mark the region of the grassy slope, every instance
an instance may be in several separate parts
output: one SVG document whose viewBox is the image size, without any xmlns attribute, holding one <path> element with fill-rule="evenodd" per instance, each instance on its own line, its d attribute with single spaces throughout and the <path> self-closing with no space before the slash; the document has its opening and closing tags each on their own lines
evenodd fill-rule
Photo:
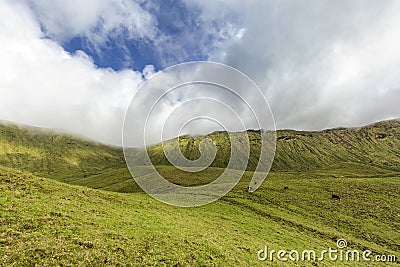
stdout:
<svg viewBox="0 0 400 267">
<path fill-rule="evenodd" d="M 400 120 L 392 120 L 378 123 L 360 128 L 348 129 L 338 129 L 312 132 L 285 130 L 277 131 L 277 141 L 275 158 L 272 169 L 275 171 L 296 171 L 315 170 L 332 166 L 350 163 L 371 166 L 382 172 L 389 170 L 396 171 L 400 171 Z M 217 156 L 212 166 L 217 167 L 225 167 L 230 158 L 229 140 L 228 135 L 224 132 L 217 132 L 206 136 L 214 141 L 218 148 Z M 200 154 L 198 148 L 200 141 L 205 137 L 193 137 L 185 136 L 180 138 L 179 142 L 182 153 L 188 158 L 193 160 L 199 158 Z M 252 131 L 248 133 L 251 151 L 248 167 L 248 170 L 254 170 L 257 165 L 261 139 L 259 132 Z M 155 165 L 167 165 L 169 164 L 163 153 L 162 146 L 152 146 L 149 152 L 151 158 Z M 243 151 L 243 159 L 246 155 Z"/>
<path fill-rule="evenodd" d="M 267 245 L 272 249 L 314 249 L 319 251 L 329 247 L 335 248 L 335 240 L 341 236 L 347 239 L 351 248 L 369 249 L 382 254 L 394 254 L 399 258 L 399 223 L 400 205 L 398 195 L 400 187 L 397 178 L 361 178 L 355 179 L 335 178 L 309 178 L 292 174 L 283 175 L 273 174 L 254 195 L 244 191 L 248 176 L 235 189 L 220 201 L 198 208 L 177 208 L 162 204 L 143 193 L 125 194 L 102 191 L 62 183 L 37 177 L 30 174 L 0 167 L 0 265 L 42 265 L 110 265 L 127 264 L 147 266 L 154 264 L 172 266 L 190 265 L 213 266 L 265 266 L 266 263 L 258 262 L 257 251 Z M 330 192 L 341 192 L 341 201 L 330 200 Z M 368 266 L 363 263 L 344 263 L 340 266 Z M 338 263 L 324 261 L 320 266 L 334 266 Z M 303 262 L 301 266 L 313 266 L 313 263 Z M 273 266 L 284 265 L 274 261 Z M 283 186 L 289 186 L 289 190 L 283 190 Z M 387 263 L 375 266 L 391 266 Z"/>
<path fill-rule="evenodd" d="M 59 180 L 63 180 L 69 177 L 79 178 L 89 176 L 94 174 L 103 173 L 106 169 L 126 166 L 120 149 L 114 148 L 88 141 L 81 140 L 70 136 L 58 134 L 31 127 L 21 127 L 11 124 L 3 124 L 0 124 L 0 165 L 27 171 L 39 175 Z"/>
<path fill-rule="evenodd" d="M 286 130 L 277 132 L 277 145 L 275 159 L 272 168 L 272 172 L 296 172 L 307 173 L 311 176 L 342 177 L 365 177 L 388 176 L 400 176 L 400 123 L 397 119 L 354 129 L 339 129 L 314 132 L 302 132 Z M 206 183 L 217 178 L 220 172 L 216 170 L 211 170 L 206 173 L 194 174 L 183 173 L 178 170 L 167 167 L 169 163 L 165 157 L 160 146 L 150 147 L 149 153 L 154 164 L 159 165 L 158 170 L 170 180 L 183 185 L 198 185 Z M 103 188 L 107 190 L 125 192 L 133 192 L 137 190 L 128 171 L 124 168 L 114 169 L 100 175 L 83 179 L 76 179 L 71 183 L 97 188 Z M 224 167 L 229 160 L 230 149 L 226 146 L 229 142 L 227 133 L 215 133 L 208 136 L 217 144 L 219 149 L 215 160 L 212 166 L 217 167 Z M 197 148 L 199 143 L 203 137 L 186 137 L 180 137 L 180 146 L 184 155 L 191 159 L 199 158 L 200 154 Z M 249 160 L 248 169 L 253 170 L 257 163 L 257 152 L 259 148 L 259 132 L 249 132 L 249 136 L 253 153 Z"/>
<path fill-rule="evenodd" d="M 314 173 L 331 176 L 344 177 L 349 176 L 356 177 L 383 175 L 397 175 L 400 171 L 400 124 L 398 120 L 379 123 L 355 129 L 340 129 L 315 132 L 299 132 L 286 130 L 277 132 L 277 145 L 274 163 L 272 168 L 274 172 L 285 172 L 290 171 Z M 113 148 L 68 136 L 43 132 L 42 130 L 34 128 L 21 128 L 17 126 L 0 124 L 0 165 L 28 171 L 37 175 L 70 183 L 120 192 L 136 192 L 137 188 L 126 168 L 121 149 Z M 161 166 L 159 170 L 171 180 L 176 176 L 187 176 L 187 180 L 178 180 L 183 184 L 188 185 L 188 179 L 192 185 L 202 184 L 218 176 L 218 171 L 213 171 L 197 175 L 188 175 L 162 166 L 169 164 L 164 155 L 160 146 L 155 146 L 150 149 L 149 153 L 154 163 Z M 217 156 L 213 164 L 214 167 L 224 167 L 229 160 L 230 151 L 228 138 L 226 133 L 215 133 L 208 136 L 219 146 Z M 180 145 L 183 152 L 189 159 L 194 159 L 200 156 L 197 146 L 203 137 L 181 137 Z M 252 154 L 249 160 L 248 170 L 252 170 L 256 167 L 259 148 L 259 132 L 249 132 Z"/>
<path fill-rule="evenodd" d="M 234 190 L 218 202 L 203 207 L 190 209 L 175 208 L 159 203 L 141 192 L 124 166 L 120 150 L 56 134 L 45 134 L 37 129 L 23 129 L 10 125 L 0 126 L 0 164 L 11 168 L 0 167 L 0 265 L 12 264 L 21 265 L 87 264 L 94 265 L 125 263 L 148 265 L 159 263 L 169 265 L 200 265 L 253 266 L 259 264 L 255 253 L 265 245 L 275 249 L 312 249 L 321 250 L 330 246 L 334 248 L 337 237 L 345 237 L 352 247 L 363 249 L 368 248 L 377 253 L 394 254 L 400 259 L 399 250 L 400 209 L 399 194 L 400 186 L 398 168 L 399 154 L 399 122 L 391 121 L 359 129 L 304 133 L 289 131 L 278 131 L 277 155 L 273 171 L 259 190 L 251 194 L 245 192 L 252 173 L 247 172 L 244 178 Z M 223 170 L 211 167 L 201 174 L 188 175 L 168 166 L 158 166 L 159 171 L 175 183 L 186 185 L 201 184 L 213 179 Z M 90 187 L 135 194 L 125 194 L 101 191 L 77 186 L 72 186 L 41 178 L 41 176 Z M 341 201 L 331 200 L 332 193 L 341 195 Z M 324 262 L 320 266 L 335 265 L 331 262 Z M 309 153 L 306 148 L 313 148 L 313 154 Z M 195 149 L 187 151 L 195 155 Z M 351 266 L 363 266 L 359 263 Z M 283 190 L 286 185 L 290 190 Z"/>
</svg>

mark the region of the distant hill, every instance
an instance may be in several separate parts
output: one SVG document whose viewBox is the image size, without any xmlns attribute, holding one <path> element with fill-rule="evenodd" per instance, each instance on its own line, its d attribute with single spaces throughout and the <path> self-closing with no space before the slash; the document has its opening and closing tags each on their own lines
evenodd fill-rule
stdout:
<svg viewBox="0 0 400 267">
<path fill-rule="evenodd" d="M 58 134 L 51 131 L 34 127 L 20 126 L 9 123 L 0 123 L 0 166 L 4 166 L 20 170 L 31 172 L 31 173 L 58 180 L 63 180 L 69 177 L 85 177 L 104 172 L 106 169 L 125 166 L 123 155 L 120 148 L 115 148 L 63 134 Z"/>
<path fill-rule="evenodd" d="M 315 170 L 323 168 L 339 167 L 344 164 L 357 165 L 366 165 L 377 169 L 396 171 L 400 171 L 400 120 L 394 120 L 381 122 L 358 128 L 342 128 L 319 131 L 308 131 L 278 130 L 277 135 L 276 151 L 272 171 L 296 171 Z M 214 167 L 225 167 L 229 161 L 231 151 L 229 138 L 227 132 L 217 132 L 205 136 L 213 140 L 217 147 L 217 155 L 212 165 Z M 200 157 L 199 144 L 204 136 L 196 137 L 184 136 L 179 138 L 180 149 L 186 157 L 193 160 Z M 261 142 L 260 131 L 247 131 L 250 147 L 250 156 L 247 170 L 255 170 L 258 161 Z M 157 145 L 149 149 L 150 158 L 155 165 L 169 165 L 161 146 Z M 243 161 L 247 156 L 243 151 Z M 233 133 L 237 135 L 242 135 L 242 133 Z M 232 144 L 238 147 L 239 144 Z M 168 147 L 168 141 L 165 146 Z"/>
<path fill-rule="evenodd" d="M 139 190 L 126 167 L 122 149 L 108 146 L 74 137 L 32 127 L 19 126 L 3 122 L 0 126 L 0 166 L 6 167 L 29 172 L 33 174 L 66 182 L 90 187 L 122 192 L 135 192 Z M 358 128 L 343 128 L 318 131 L 305 131 L 283 130 L 277 131 L 276 153 L 272 168 L 273 172 L 312 172 L 326 173 L 339 177 L 352 176 L 361 177 L 379 175 L 391 175 L 400 171 L 400 120 L 390 120 Z M 230 153 L 230 141 L 226 132 L 216 132 L 205 136 L 191 137 L 182 135 L 179 139 L 180 150 L 189 159 L 196 159 L 201 155 L 198 148 L 200 141 L 206 137 L 212 139 L 217 147 L 217 155 L 211 167 L 218 167 L 214 171 L 196 174 L 188 174 L 178 170 L 162 166 L 170 165 L 164 154 L 161 145 L 156 145 L 149 148 L 149 154 L 153 163 L 158 166 L 159 171 L 170 180 L 185 185 L 189 179 L 195 184 L 203 184 L 216 178 L 229 161 Z M 257 164 L 260 147 L 260 131 L 247 131 L 251 151 L 247 170 L 254 170 Z M 246 161 L 246 156 L 243 151 L 242 159 Z M 243 133 L 233 133 L 237 135 L 243 135 Z M 138 157 L 142 157 L 141 153 L 137 153 Z"/>
</svg>

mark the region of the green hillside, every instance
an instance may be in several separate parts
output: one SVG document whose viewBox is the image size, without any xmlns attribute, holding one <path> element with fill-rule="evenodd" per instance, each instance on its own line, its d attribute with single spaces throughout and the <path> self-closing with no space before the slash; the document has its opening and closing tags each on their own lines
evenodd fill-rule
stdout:
<svg viewBox="0 0 400 267">
<path fill-rule="evenodd" d="M 339 177 L 351 175 L 359 177 L 381 175 L 385 174 L 392 175 L 400 172 L 400 120 L 393 120 L 353 129 L 337 129 L 314 132 L 304 132 L 288 130 L 277 131 L 276 151 L 272 171 L 277 172 L 308 172 L 326 174 Z M 138 191 L 127 170 L 121 149 L 106 146 L 74 137 L 30 127 L 21 127 L 11 124 L 0 124 L 0 165 L 26 171 L 41 176 L 71 183 L 114 191 L 129 192 Z M 149 148 L 149 154 L 153 163 L 159 167 L 159 171 L 171 180 L 177 175 L 188 177 L 183 183 L 196 185 L 205 183 L 218 177 L 218 172 L 210 171 L 198 174 L 189 174 L 167 168 L 170 163 L 166 158 L 161 146 L 154 146 Z M 207 136 L 217 145 L 217 155 L 212 166 L 224 168 L 229 161 L 230 151 L 230 142 L 226 132 L 217 132 Z M 200 155 L 198 146 L 203 137 L 194 137 L 184 136 L 179 139 L 180 149 L 185 156 L 190 159 L 197 159 Z M 260 147 L 260 131 L 248 131 L 251 151 L 247 170 L 254 170 L 258 162 Z M 243 152 L 242 158 L 246 161 L 246 156 Z M 142 157 L 139 152 L 137 157 Z"/>
<path fill-rule="evenodd" d="M 121 149 L 113 148 L 76 138 L 37 129 L 4 124 L 0 128 L 0 266 L 133 266 L 383 266 L 398 266 L 400 246 L 400 177 L 399 162 L 400 122 L 388 121 L 356 129 L 341 129 L 313 132 L 279 131 L 276 157 L 272 172 L 257 191 L 250 193 L 246 190 L 252 175 L 248 170 L 237 186 L 219 201 L 197 208 L 179 208 L 160 203 L 141 191 L 135 183 L 125 165 Z M 316 261 L 290 262 L 259 262 L 256 253 L 267 245 L 270 249 L 301 250 L 311 249 L 321 251 L 331 246 L 335 250 L 338 237 L 346 239 L 350 249 L 371 250 L 374 254 L 395 255 L 398 263 Z M 157 170 L 174 183 L 188 186 L 204 184 L 215 179 L 222 172 L 228 149 L 224 132 L 209 135 L 221 148 L 213 166 L 199 173 L 188 174 L 168 165 L 157 146 L 151 148 L 152 160 L 158 164 Z M 202 137 L 187 137 L 181 137 L 181 150 L 193 159 L 199 156 L 196 145 Z M 257 157 L 259 132 L 249 132 L 253 154 L 250 159 L 249 170 Z M 340 200 L 331 198 L 333 194 L 339 196 Z"/>
<path fill-rule="evenodd" d="M 400 120 L 393 120 L 378 123 L 360 128 L 348 129 L 343 128 L 312 132 L 306 131 L 281 130 L 277 132 L 276 154 L 272 170 L 277 171 L 292 171 L 317 170 L 323 168 L 332 167 L 336 168 L 344 164 L 359 165 L 368 165 L 367 169 L 374 168 L 377 172 L 400 171 Z M 179 138 L 180 149 L 185 156 L 192 160 L 200 158 L 199 143 L 205 138 L 210 138 L 216 145 L 218 150 L 216 158 L 213 163 L 212 167 L 225 167 L 229 161 L 231 151 L 229 138 L 227 132 L 217 132 L 206 136 L 194 137 L 184 136 Z M 254 170 L 257 165 L 260 151 L 261 139 L 259 131 L 247 131 L 251 151 L 247 170 Z M 149 148 L 149 155 L 155 165 L 169 165 L 168 161 L 164 155 L 162 148 L 160 145 Z M 233 134 L 245 136 L 242 132 Z M 246 159 L 246 155 L 243 151 L 243 159 Z M 233 146 L 240 147 L 236 142 Z M 168 141 L 165 146 L 168 150 Z"/>
<path fill-rule="evenodd" d="M 30 172 L 39 175 L 59 180 L 63 180 L 69 177 L 86 177 L 94 174 L 103 173 L 106 169 L 125 166 L 124 160 L 120 149 L 114 148 L 100 144 L 70 136 L 61 134 L 57 134 L 51 131 L 33 127 L 19 126 L 8 123 L 0 123 L 0 165 Z"/>
</svg>

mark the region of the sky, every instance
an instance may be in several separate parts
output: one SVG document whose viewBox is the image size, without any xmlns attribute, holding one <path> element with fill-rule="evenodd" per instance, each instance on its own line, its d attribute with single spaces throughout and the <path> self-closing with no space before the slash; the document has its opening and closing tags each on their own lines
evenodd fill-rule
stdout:
<svg viewBox="0 0 400 267">
<path fill-rule="evenodd" d="M 251 0 L 247 1 L 219 0 L 212 1 L 190 0 L 137 1 L 133 0 L 0 0 L 0 120 L 62 130 L 108 144 L 120 145 L 124 115 L 132 99 L 141 87 L 151 76 L 167 67 L 190 61 L 211 61 L 226 64 L 238 69 L 256 82 L 269 103 L 278 129 L 316 130 L 325 128 L 359 126 L 376 121 L 400 117 L 399 107 L 400 91 L 400 1 L 348 0 L 331 1 L 311 0 L 292 1 L 284 0 Z M 166 111 L 181 101 L 179 97 L 164 103 Z"/>
</svg>

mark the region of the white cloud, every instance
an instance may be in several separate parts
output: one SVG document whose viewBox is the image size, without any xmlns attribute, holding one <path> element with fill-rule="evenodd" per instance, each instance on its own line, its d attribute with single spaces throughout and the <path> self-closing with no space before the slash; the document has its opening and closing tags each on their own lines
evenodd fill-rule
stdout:
<svg viewBox="0 0 400 267">
<path fill-rule="evenodd" d="M 84 52 L 80 51 L 73 55 L 66 53 L 56 42 L 43 38 L 38 24 L 27 7 L 16 2 L 9 1 L 0 4 L 0 41 L 2 45 L 0 52 L 0 71 L 2 75 L 0 82 L 0 109 L 1 119 L 45 127 L 62 129 L 72 133 L 83 135 L 99 141 L 119 145 L 121 141 L 123 116 L 130 100 L 143 80 L 141 73 L 130 70 L 116 72 L 110 69 L 98 69 Z"/>
<path fill-rule="evenodd" d="M 156 73 L 155 70 L 154 66 L 152 65 L 146 65 L 143 70 L 143 76 L 147 79 L 148 79 Z"/>
<path fill-rule="evenodd" d="M 153 39 L 157 34 L 156 20 L 135 1 L 125 0 L 87 0 L 83 1 L 79 0 L 25 0 L 34 11 L 39 21 L 48 35 L 60 42 L 68 40 L 76 36 L 83 36 L 87 37 L 91 44 L 97 48 L 103 45 L 113 35 L 120 34 L 122 30 L 131 38 L 148 38 Z"/>
<path fill-rule="evenodd" d="M 400 3 L 396 1 L 377 2 L 373 1 L 321 1 L 317 0 L 299 1 L 249 1 L 245 3 L 238 1 L 207 1 L 185 0 L 191 5 L 201 9 L 203 18 L 214 19 L 222 13 L 222 17 L 236 17 L 237 28 L 247 29 L 243 34 L 239 34 L 220 45 L 220 49 L 210 56 L 211 60 L 221 61 L 242 70 L 252 78 L 262 87 L 272 106 L 279 128 L 319 129 L 329 127 L 359 125 L 379 120 L 400 116 L 398 105 L 392 98 L 400 95 L 400 15 Z"/>
</svg>

